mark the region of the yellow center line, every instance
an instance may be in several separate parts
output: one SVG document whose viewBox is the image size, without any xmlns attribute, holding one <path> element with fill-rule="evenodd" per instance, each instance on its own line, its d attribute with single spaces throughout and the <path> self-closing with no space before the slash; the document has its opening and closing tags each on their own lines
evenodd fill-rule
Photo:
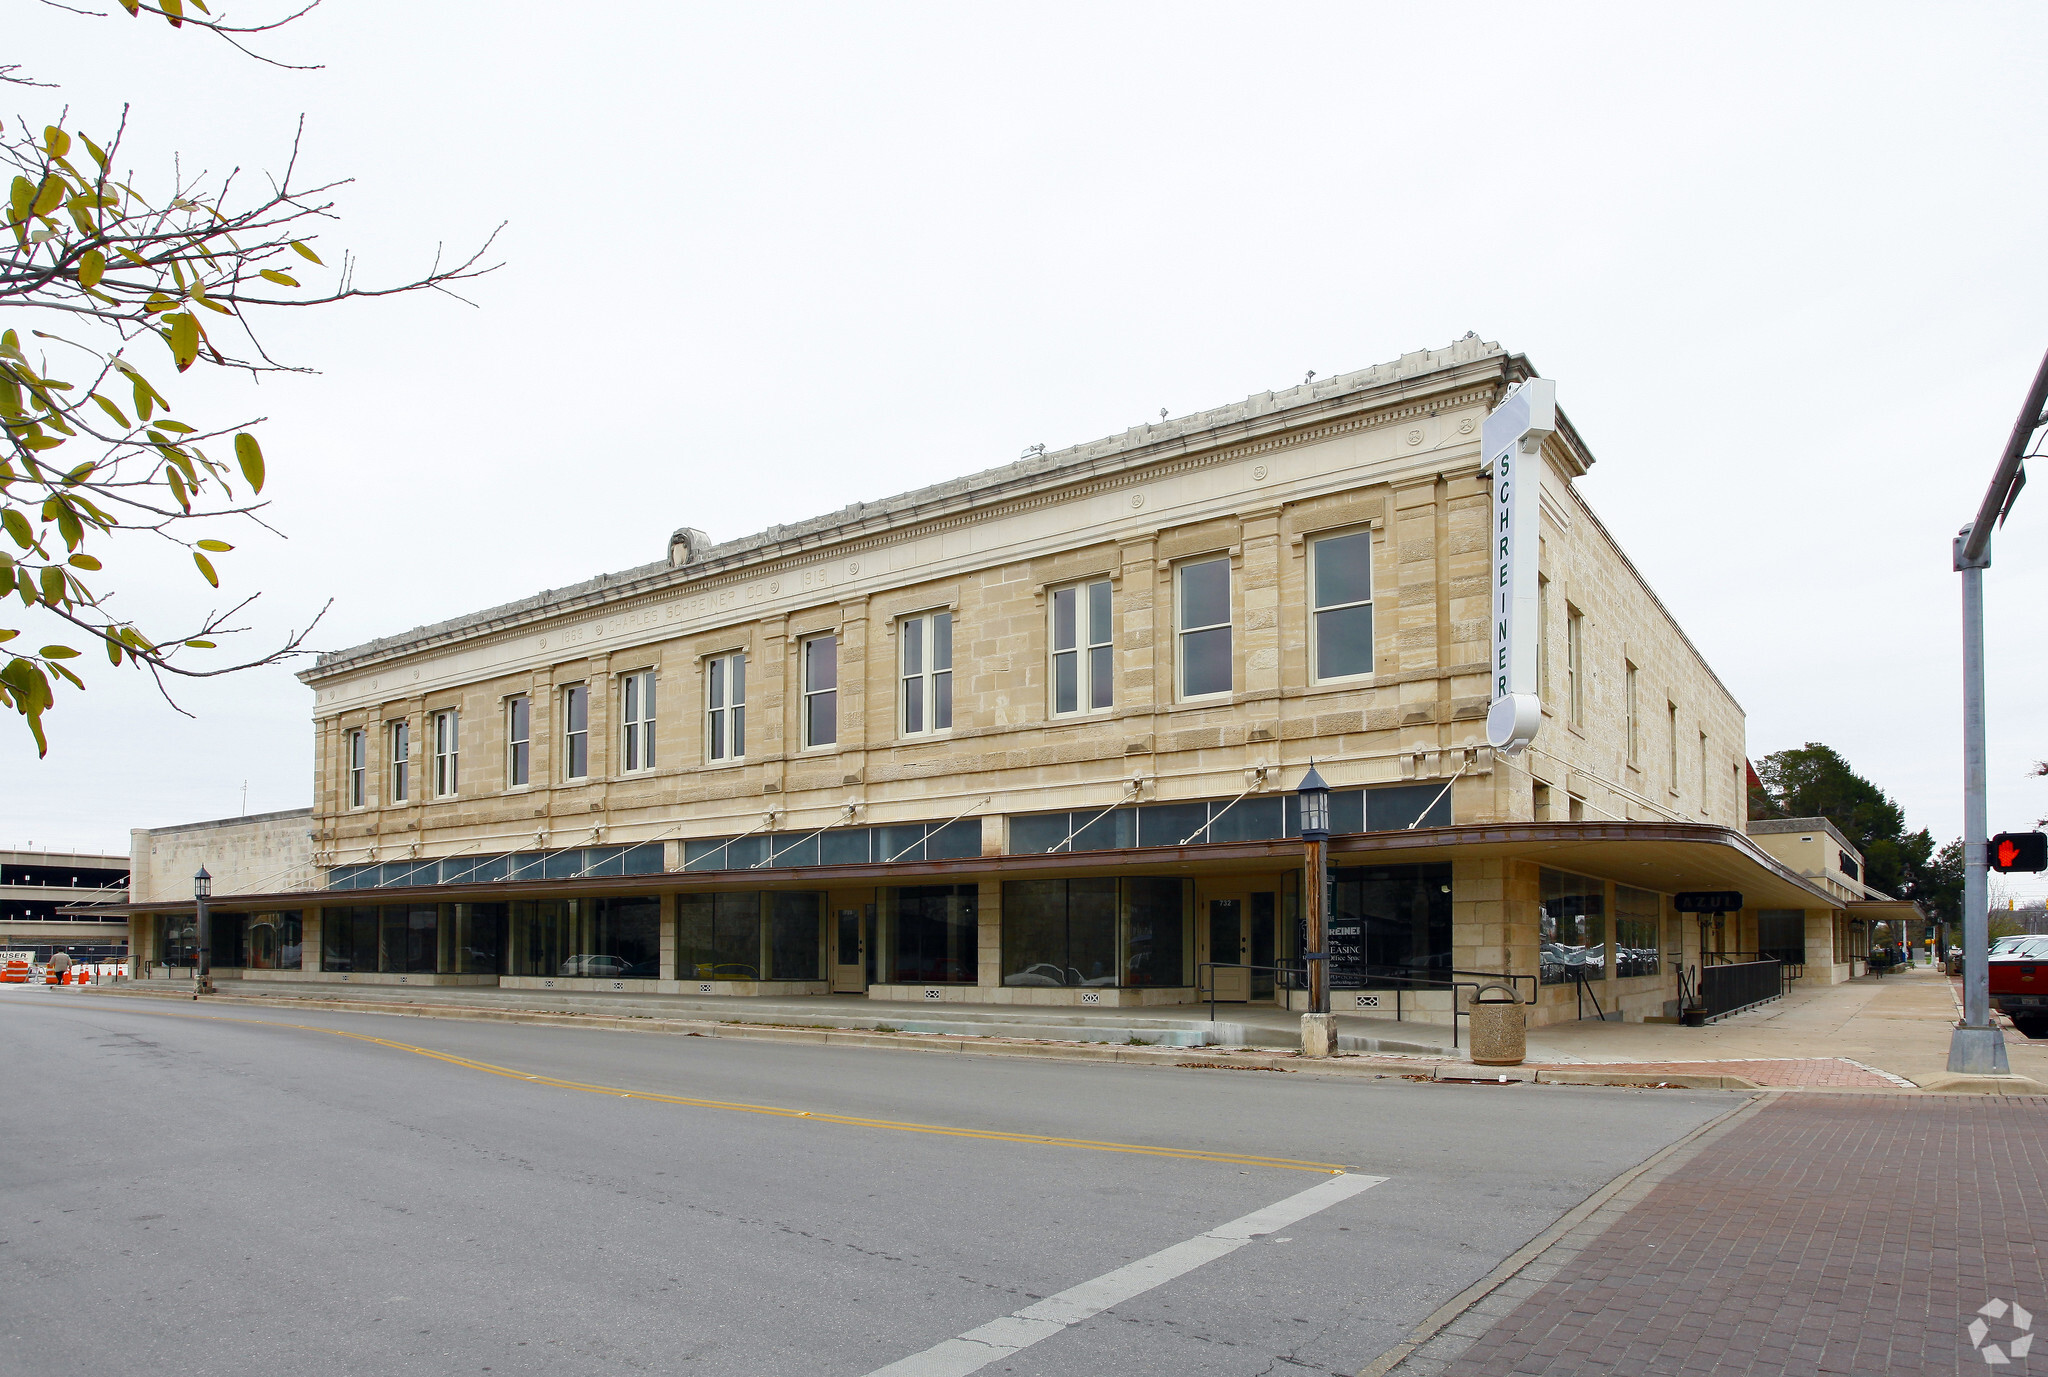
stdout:
<svg viewBox="0 0 2048 1377">
<path fill-rule="evenodd" d="M 944 1126 L 635 1090 L 526 1072 L 394 1040 L 330 1028 L 277 1021 L 143 1009 L 134 1009 L 139 1014 L 315 1032 L 358 1041 L 426 1057 L 455 1066 L 539 1086 L 677 1106 L 805 1120 L 809 1122 L 979 1140 L 1141 1155 L 1251 1167 L 1342 1174 L 1351 1168 L 1346 1164 L 1298 1160 L 1267 1156 Z"/>
</svg>

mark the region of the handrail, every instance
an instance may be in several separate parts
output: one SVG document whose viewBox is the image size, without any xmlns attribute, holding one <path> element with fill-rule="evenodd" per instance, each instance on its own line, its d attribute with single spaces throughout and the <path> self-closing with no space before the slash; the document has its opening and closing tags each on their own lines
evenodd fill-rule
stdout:
<svg viewBox="0 0 2048 1377">
<path fill-rule="evenodd" d="M 1211 977 L 1207 983 L 1210 1023 L 1215 1023 L 1215 983 L 1212 972 L 1219 968 L 1242 969 L 1249 971 L 1270 970 L 1278 976 L 1283 974 L 1300 976 L 1305 986 L 1307 979 L 1306 965 L 1278 965 L 1269 966 L 1246 963 L 1209 961 L 1197 963 L 1197 994 L 1203 989 L 1202 971 L 1211 971 Z"/>
</svg>

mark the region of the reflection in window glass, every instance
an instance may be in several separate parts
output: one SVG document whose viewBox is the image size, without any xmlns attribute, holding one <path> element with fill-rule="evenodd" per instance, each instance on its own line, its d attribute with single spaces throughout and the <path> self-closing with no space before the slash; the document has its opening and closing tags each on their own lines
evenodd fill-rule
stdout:
<svg viewBox="0 0 2048 1377">
<path fill-rule="evenodd" d="M 1117 910 L 1118 882 L 1112 878 L 1007 882 L 1003 889 L 1002 913 L 1003 985 L 1015 987 L 1095 987 L 1117 985 Z"/>
<path fill-rule="evenodd" d="M 883 939 L 887 964 L 883 983 L 928 984 L 974 984 L 977 980 L 977 886 L 972 885 L 907 887 L 885 891 L 882 920 L 887 934 Z"/>
<path fill-rule="evenodd" d="M 1657 975 L 1662 970 L 1659 940 L 1662 918 L 1662 898 L 1657 893 L 1617 884 L 1615 909 L 1616 975 L 1620 977 Z"/>
<path fill-rule="evenodd" d="M 823 928 L 822 923 L 824 895 L 814 892 L 773 892 L 768 895 L 770 935 L 769 979 L 788 981 L 805 981 L 820 979 Z"/>
<path fill-rule="evenodd" d="M 1313 541 L 1311 551 L 1312 558 L 1314 674 L 1320 680 L 1370 674 L 1373 669 L 1373 621 L 1371 599 L 1371 532 L 1367 530 Z"/>
<path fill-rule="evenodd" d="M 1435 984 L 1446 980 L 1453 965 L 1451 869 L 1447 864 L 1346 868 L 1333 870 L 1328 928 L 1331 957 L 1330 981 L 1332 989 L 1356 989 L 1411 980 Z"/>
<path fill-rule="evenodd" d="M 680 895 L 677 900 L 677 978 L 682 979 L 757 980 L 761 977 L 761 894 L 757 891 L 734 893 Z"/>
<path fill-rule="evenodd" d="M 1589 980 L 1606 977 L 1605 885 L 1599 880 L 1546 869 L 1540 871 L 1541 899 L 1541 922 L 1540 981 L 1545 984 L 1562 983 L 1582 977 Z"/>
<path fill-rule="evenodd" d="M 1189 698 L 1230 692 L 1232 685 L 1232 637 L 1230 615 L 1230 567 L 1228 557 L 1179 566 L 1177 573 L 1178 660 L 1181 696 Z"/>
<path fill-rule="evenodd" d="M 1104 580 L 1054 591 L 1052 598 L 1053 710 L 1057 716 L 1113 707 L 1114 697 L 1111 634 L 1111 583 Z"/>
<path fill-rule="evenodd" d="M 507 700 L 508 782 L 512 788 L 529 784 L 530 766 L 530 700 L 523 695 Z"/>
<path fill-rule="evenodd" d="M 1194 983 L 1192 965 L 1193 950 L 1192 917 L 1188 885 L 1179 879 L 1136 877 L 1125 880 L 1122 953 L 1123 985 L 1137 987 L 1187 987 Z"/>
<path fill-rule="evenodd" d="M 803 715 L 803 742 L 806 748 L 836 744 L 837 737 L 836 695 L 837 679 L 837 635 L 825 635 L 811 638 L 802 643 Z"/>
<path fill-rule="evenodd" d="M 300 911 L 254 913 L 248 916 L 246 927 L 246 962 L 252 969 L 300 969 L 302 959 L 302 916 Z"/>
<path fill-rule="evenodd" d="M 746 656 L 735 653 L 711 659 L 706 666 L 707 705 L 707 758 L 712 761 L 741 759 L 745 754 Z"/>
<path fill-rule="evenodd" d="M 650 979 L 659 977 L 660 901 L 652 897 L 515 901 L 507 905 L 505 974 L 519 976 Z"/>
<path fill-rule="evenodd" d="M 564 733 L 564 778 L 579 779 L 587 777 L 589 770 L 588 737 L 588 688 L 584 685 L 574 685 L 565 689 L 562 694 Z"/>
<path fill-rule="evenodd" d="M 367 906 L 323 908 L 321 923 L 322 948 L 322 970 L 330 972 L 376 972 L 379 967 L 378 909 Z"/>
<path fill-rule="evenodd" d="M 942 612 L 903 620 L 898 628 L 901 669 L 902 731 L 907 735 L 946 730 L 952 726 L 952 614 Z"/>
</svg>

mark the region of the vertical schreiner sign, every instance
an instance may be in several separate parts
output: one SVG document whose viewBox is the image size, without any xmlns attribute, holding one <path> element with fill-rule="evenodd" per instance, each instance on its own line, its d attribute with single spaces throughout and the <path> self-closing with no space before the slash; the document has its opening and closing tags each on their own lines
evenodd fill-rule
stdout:
<svg viewBox="0 0 2048 1377">
<path fill-rule="evenodd" d="M 1532 743 L 1542 720 L 1538 691 L 1538 546 L 1543 439 L 1555 430 L 1555 382 L 1534 377 L 1519 384 L 1486 419 L 1482 431 L 1482 471 L 1491 473 L 1493 488 L 1490 576 L 1491 606 L 1491 684 L 1487 731 L 1489 744 L 1513 756 Z"/>
</svg>

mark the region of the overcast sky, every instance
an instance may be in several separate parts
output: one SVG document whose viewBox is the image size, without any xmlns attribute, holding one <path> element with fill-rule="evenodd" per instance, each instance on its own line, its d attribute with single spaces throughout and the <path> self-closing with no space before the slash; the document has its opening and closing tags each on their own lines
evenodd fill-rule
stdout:
<svg viewBox="0 0 2048 1377">
<path fill-rule="evenodd" d="M 1826 741 L 1944 840 L 1960 832 L 1959 587 L 1949 541 L 1979 500 L 2048 337 L 2042 61 L 2048 14 L 2040 5 L 1151 5 L 915 6 L 331 0 L 265 48 L 316 73 L 263 68 L 202 34 L 11 1 L 0 54 L 63 90 L 3 92 L 32 127 L 68 101 L 73 129 L 106 130 L 132 104 L 127 166 L 159 183 L 170 166 L 278 170 L 303 112 L 302 173 L 355 178 L 321 247 L 356 251 L 361 282 L 401 279 L 509 221 L 474 307 L 426 296 L 272 322 L 274 346 L 318 373 L 233 388 L 179 379 L 181 408 L 263 416 L 277 538 L 227 530 L 224 592 L 260 591 L 250 643 L 277 639 L 334 600 L 314 642 L 333 649 L 657 557 L 681 524 L 725 539 L 1117 431 L 1478 333 L 1533 358 L 1599 460 L 1581 489 L 1748 712 L 1749 754 Z M 126 830 L 238 814 L 309 802 L 311 694 L 283 667 L 181 688 L 182 718 L 125 674 L 60 702 L 48 760 L 0 731 L 0 843 L 126 848 Z M 1996 542 L 1989 576 L 1992 828 L 2048 816 L 2048 784 L 2025 775 L 2048 751 L 2048 462 Z M 189 566 L 163 560 L 129 581 L 132 614 L 209 605 Z"/>
</svg>

